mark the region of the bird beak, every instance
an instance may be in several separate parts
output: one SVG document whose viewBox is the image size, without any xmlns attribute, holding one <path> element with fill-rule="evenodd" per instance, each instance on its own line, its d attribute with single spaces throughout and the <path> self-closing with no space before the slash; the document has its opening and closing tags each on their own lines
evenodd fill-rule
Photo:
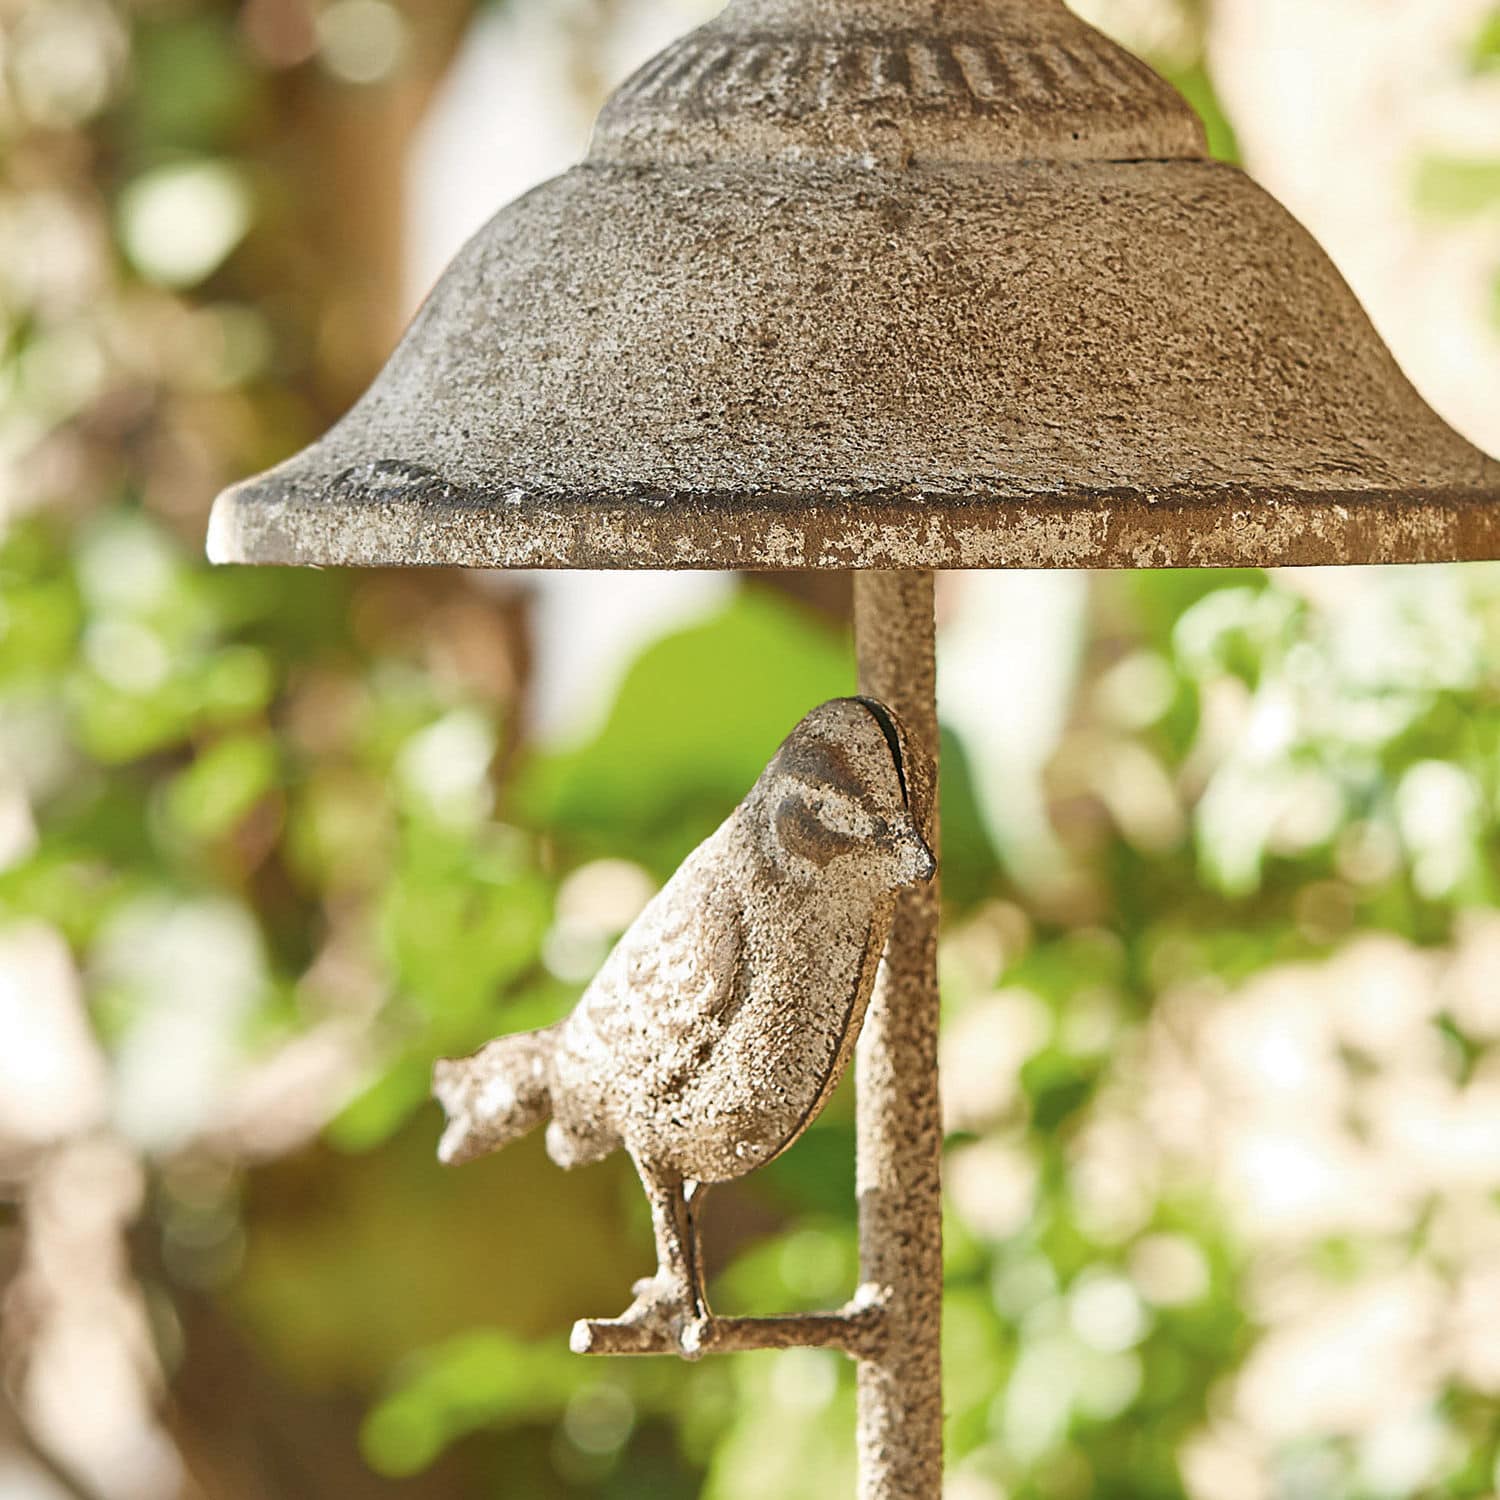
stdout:
<svg viewBox="0 0 1500 1500">
<path fill-rule="evenodd" d="M 926 843 L 913 828 L 902 832 L 893 839 L 892 846 L 897 858 L 896 872 L 898 888 L 902 888 L 924 884 L 931 880 L 937 869 L 936 858 Z"/>
</svg>

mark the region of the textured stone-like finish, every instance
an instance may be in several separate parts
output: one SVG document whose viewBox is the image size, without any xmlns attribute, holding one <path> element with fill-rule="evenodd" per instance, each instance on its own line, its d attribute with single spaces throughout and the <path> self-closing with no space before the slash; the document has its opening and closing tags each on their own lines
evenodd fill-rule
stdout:
<svg viewBox="0 0 1500 1500">
<path fill-rule="evenodd" d="M 1207 161 L 1198 121 L 1165 82 L 1049 0 L 735 0 L 720 18 L 641 69 L 604 109 L 587 163 L 504 209 L 453 263 L 373 389 L 326 438 L 286 464 L 219 497 L 209 543 L 218 562 L 886 569 L 1213 565 L 1420 561 L 1500 555 L 1500 467 L 1449 431 L 1405 381 L 1348 289 L 1305 231 L 1242 174 Z M 641 918 L 569 1022 L 440 1071 L 452 1156 L 490 1148 L 552 1114 L 549 1147 L 565 1163 L 626 1146 L 652 1199 L 660 1267 L 625 1317 L 575 1329 L 580 1351 L 630 1353 L 827 1344 L 860 1357 L 861 1500 L 924 1500 L 941 1492 L 941 1275 L 935 885 L 905 891 L 843 871 L 793 892 L 776 875 L 762 787 Z M 858 1061 L 862 1292 L 843 1312 L 783 1320 L 713 1320 L 703 1298 L 691 1185 L 744 1171 L 794 1139 L 846 1062 L 888 928 L 891 941 Z M 928 833 L 935 723 L 930 574 L 862 574 L 855 595 L 862 684 L 907 718 L 910 822 Z M 811 801 L 783 832 L 814 853 L 829 835 Z M 866 735 L 864 771 L 880 766 L 881 745 Z"/>
<path fill-rule="evenodd" d="M 215 508 L 210 549 L 218 560 L 367 564 L 444 563 L 505 566 L 842 568 L 1243 564 L 1433 560 L 1500 553 L 1500 467 L 1452 433 L 1416 396 L 1327 258 L 1286 212 L 1234 168 L 1187 159 L 1176 162 L 1059 162 L 896 170 L 777 165 L 656 168 L 584 165 L 504 211 L 454 262 L 374 388 L 326 438 L 282 467 L 227 493 Z"/>
<path fill-rule="evenodd" d="M 943 1284 L 941 1186 L 942 1121 L 938 1088 L 939 990 L 937 964 L 940 899 L 936 880 L 899 895 L 882 969 L 856 1060 L 858 1095 L 858 1188 L 862 1283 L 884 1303 L 883 1345 L 862 1360 L 859 1369 L 860 1500 L 900 1500 L 941 1495 L 943 1428 L 940 1334 Z M 929 573 L 864 573 L 856 574 L 854 602 L 861 691 L 880 696 L 898 711 L 925 781 L 911 790 L 915 816 L 931 849 L 940 847 L 936 790 L 938 742 L 933 575 Z"/>
<path fill-rule="evenodd" d="M 693 1220 L 705 1185 L 738 1178 L 785 1151 L 820 1111 L 852 1056 L 890 927 L 897 892 L 931 880 L 936 866 L 913 812 L 909 788 L 931 781 L 888 709 L 866 698 L 825 703 L 800 722 L 735 813 L 692 854 L 621 939 L 571 1014 L 554 1028 L 496 1040 L 470 1060 L 438 1064 L 435 1088 L 451 1119 L 440 1154 L 455 1163 L 500 1147 L 547 1119 L 547 1150 L 562 1167 L 586 1165 L 624 1147 L 635 1161 L 652 1204 L 661 1268 L 622 1320 L 594 1327 L 601 1341 L 647 1353 L 671 1336 L 687 1354 L 713 1343 Z M 852 1342 L 856 1325 L 834 1324 Z"/>
<path fill-rule="evenodd" d="M 1050 0 L 982 0 L 937 6 L 887 0 L 822 0 L 801 4 L 772 0 L 742 0 L 707 25 L 667 49 L 624 84 L 599 117 L 591 160 L 653 164 L 775 160 L 793 163 L 828 161 L 909 166 L 1036 159 L 1132 160 L 1206 156 L 1202 125 L 1178 94 L 1144 64 Z"/>
</svg>

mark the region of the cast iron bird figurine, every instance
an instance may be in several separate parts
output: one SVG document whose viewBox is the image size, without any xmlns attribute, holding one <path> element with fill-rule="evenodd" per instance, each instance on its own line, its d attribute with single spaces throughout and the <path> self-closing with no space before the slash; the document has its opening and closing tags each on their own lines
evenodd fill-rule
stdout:
<svg viewBox="0 0 1500 1500">
<path fill-rule="evenodd" d="M 701 1344 L 709 1319 L 694 1221 L 706 1185 L 738 1178 L 787 1150 L 822 1108 L 851 1058 L 887 936 L 897 891 L 929 880 L 936 869 L 912 795 L 928 784 L 893 714 L 878 702 L 857 697 L 824 703 L 798 723 L 737 809 L 687 860 L 626 931 L 570 1015 L 551 1028 L 495 1039 L 471 1058 L 438 1062 L 433 1087 L 450 1120 L 438 1151 L 443 1162 L 459 1163 L 508 1144 L 549 1118 L 545 1147 L 563 1168 L 596 1162 L 622 1146 L 631 1154 L 650 1200 L 658 1254 L 657 1274 L 635 1285 L 636 1301 L 611 1327 L 636 1327 L 688 1350 Z"/>
</svg>

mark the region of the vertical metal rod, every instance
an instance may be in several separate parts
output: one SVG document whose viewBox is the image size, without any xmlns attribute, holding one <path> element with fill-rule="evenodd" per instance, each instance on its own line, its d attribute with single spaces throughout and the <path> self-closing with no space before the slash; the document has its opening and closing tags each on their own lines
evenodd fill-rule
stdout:
<svg viewBox="0 0 1500 1500">
<path fill-rule="evenodd" d="M 939 1500 L 942 1483 L 942 1405 L 940 1343 L 942 1280 L 940 1159 L 942 1142 L 937 1073 L 938 993 L 937 981 L 938 881 L 903 895 L 896 910 L 883 966 L 857 1053 L 858 1183 L 862 1281 L 880 1290 L 886 1303 L 885 1339 L 879 1355 L 859 1363 L 859 1500 Z M 933 576 L 930 572 L 860 572 L 855 575 L 855 631 L 861 691 L 893 707 L 931 762 L 930 784 L 912 792 L 923 800 L 932 848 L 938 850 L 936 779 L 938 761 Z"/>
</svg>

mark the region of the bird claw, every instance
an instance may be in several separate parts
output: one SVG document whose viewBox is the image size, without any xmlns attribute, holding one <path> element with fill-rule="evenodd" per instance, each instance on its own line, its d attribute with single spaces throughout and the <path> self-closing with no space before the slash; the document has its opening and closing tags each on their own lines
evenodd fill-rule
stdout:
<svg viewBox="0 0 1500 1500">
<path fill-rule="evenodd" d="M 686 1358 L 696 1359 L 708 1344 L 713 1319 L 708 1311 L 686 1286 L 675 1280 L 647 1277 L 633 1284 L 634 1302 L 620 1317 L 594 1325 L 619 1330 L 632 1330 L 640 1335 L 643 1346 L 650 1345 L 659 1348 L 663 1343 L 673 1346 Z"/>
<path fill-rule="evenodd" d="M 711 1315 L 705 1314 L 691 1319 L 682 1326 L 678 1334 L 678 1347 L 682 1357 L 691 1361 L 700 1358 L 710 1345 L 712 1341 L 714 1321 Z"/>
<path fill-rule="evenodd" d="M 695 1361 L 716 1344 L 716 1324 L 712 1317 L 694 1317 L 676 1320 L 668 1326 L 648 1323 L 626 1317 L 608 1320 L 581 1320 L 575 1324 L 570 1339 L 570 1347 L 575 1354 L 645 1355 L 676 1354 L 687 1360 Z"/>
</svg>

